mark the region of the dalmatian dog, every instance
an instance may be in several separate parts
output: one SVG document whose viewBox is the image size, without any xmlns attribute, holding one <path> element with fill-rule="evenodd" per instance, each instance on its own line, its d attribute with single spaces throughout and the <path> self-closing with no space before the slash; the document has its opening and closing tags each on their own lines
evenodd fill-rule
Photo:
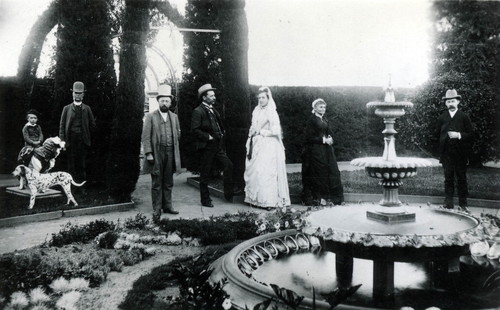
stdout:
<svg viewBox="0 0 500 310">
<path fill-rule="evenodd" d="M 30 203 L 28 209 L 32 209 L 35 203 L 36 196 L 38 192 L 42 192 L 52 187 L 59 185 L 61 186 L 67 198 L 67 205 L 71 202 L 76 206 L 78 206 L 71 192 L 71 185 L 80 186 L 84 185 L 86 181 L 79 184 L 75 182 L 70 174 L 66 172 L 40 173 L 33 172 L 31 169 L 23 165 L 18 165 L 12 173 L 12 175 L 20 178 L 25 177 L 27 181 L 27 184 L 31 192 Z"/>
<path fill-rule="evenodd" d="M 30 169 L 32 169 L 34 173 L 45 173 L 51 170 L 55 165 L 55 159 L 59 156 L 60 152 L 64 149 L 66 143 L 56 136 L 57 137 L 53 137 L 47 138 L 41 146 L 34 149 L 30 159 L 26 163 Z M 20 178 L 19 188 L 24 189 L 27 182 L 26 178 Z"/>
</svg>

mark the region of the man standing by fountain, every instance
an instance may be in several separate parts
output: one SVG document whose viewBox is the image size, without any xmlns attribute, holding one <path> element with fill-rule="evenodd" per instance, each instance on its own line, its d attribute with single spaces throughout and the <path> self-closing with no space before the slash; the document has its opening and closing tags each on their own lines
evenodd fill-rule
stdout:
<svg viewBox="0 0 500 310">
<path fill-rule="evenodd" d="M 452 210 L 454 206 L 453 200 L 455 184 L 455 178 L 457 182 L 457 191 L 460 209 L 468 212 L 467 203 L 468 189 L 466 173 L 469 155 L 472 148 L 473 139 L 472 124 L 469 117 L 463 112 L 458 109 L 458 105 L 461 99 L 456 90 L 446 90 L 446 95 L 442 99 L 445 103 L 447 110 L 438 119 L 440 164 L 441 162 L 443 166 L 445 179 L 445 198 L 444 207 Z"/>
</svg>

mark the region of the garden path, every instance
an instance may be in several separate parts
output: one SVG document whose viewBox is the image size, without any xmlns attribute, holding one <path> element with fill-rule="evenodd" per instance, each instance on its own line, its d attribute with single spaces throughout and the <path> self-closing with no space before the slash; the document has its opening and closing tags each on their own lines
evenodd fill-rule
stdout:
<svg viewBox="0 0 500 310">
<path fill-rule="evenodd" d="M 150 216 L 152 211 L 151 204 L 150 187 L 151 181 L 149 175 L 140 175 L 136 188 L 133 194 L 133 199 L 135 203 L 135 208 L 127 211 L 105 213 L 107 214 L 86 215 L 75 217 L 62 218 L 41 222 L 26 223 L 11 227 L 0 228 L 0 254 L 31 247 L 38 245 L 49 239 L 53 233 L 57 233 L 65 223 L 71 222 L 74 224 L 82 224 L 99 219 L 104 219 L 113 221 L 122 220 L 135 216 L 139 212 Z M 187 178 L 193 176 L 188 171 L 174 176 L 173 203 L 174 207 L 180 212 L 178 215 L 162 215 L 162 217 L 177 218 L 207 218 L 211 216 L 219 216 L 228 213 L 236 213 L 240 211 L 269 212 L 265 210 L 251 207 L 243 203 L 231 203 L 213 196 L 215 208 L 202 208 L 199 202 L 199 190 L 186 183 Z M 300 171 L 300 165 L 287 165 L 288 172 L 295 172 Z M 340 162 L 339 167 L 341 170 L 352 169 L 348 162 Z M 470 208 L 473 214 L 478 215 L 482 212 L 489 211 L 481 208 Z M 304 207 L 298 205 L 291 205 L 295 208 L 299 209 Z"/>
</svg>

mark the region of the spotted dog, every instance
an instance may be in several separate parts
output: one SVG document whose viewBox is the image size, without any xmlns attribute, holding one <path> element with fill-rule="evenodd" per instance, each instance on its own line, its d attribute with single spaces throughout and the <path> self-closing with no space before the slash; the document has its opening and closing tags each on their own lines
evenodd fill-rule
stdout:
<svg viewBox="0 0 500 310">
<path fill-rule="evenodd" d="M 32 209 L 35 203 L 36 196 L 38 192 L 42 192 L 52 187 L 59 185 L 61 186 L 67 198 L 67 205 L 71 202 L 76 206 L 78 206 L 71 192 L 71 184 L 79 187 L 83 185 L 85 181 L 79 184 L 75 182 L 69 173 L 63 172 L 44 173 L 40 174 L 23 165 L 18 165 L 12 173 L 15 176 L 20 178 L 25 177 L 27 181 L 27 184 L 31 191 L 30 202 L 28 209 Z"/>
<path fill-rule="evenodd" d="M 42 145 L 34 149 L 29 153 L 27 155 L 28 157 L 20 163 L 23 163 L 35 172 L 38 173 L 46 173 L 55 166 L 55 160 L 64 148 L 66 143 L 56 136 L 57 137 L 51 137 L 46 139 Z M 24 178 L 20 178 L 19 188 L 24 189 L 27 182 Z"/>
</svg>

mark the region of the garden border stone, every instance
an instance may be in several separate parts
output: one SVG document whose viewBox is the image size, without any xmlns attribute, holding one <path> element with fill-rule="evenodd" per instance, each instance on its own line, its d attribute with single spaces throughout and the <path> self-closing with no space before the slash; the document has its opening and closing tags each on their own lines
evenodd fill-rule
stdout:
<svg viewBox="0 0 500 310">
<path fill-rule="evenodd" d="M 98 206 L 94 207 L 63 210 L 34 214 L 4 218 L 0 219 L 0 228 L 18 225 L 20 224 L 27 223 L 57 219 L 64 217 L 72 217 L 84 215 L 102 214 L 110 212 L 121 211 L 126 211 L 131 209 L 135 207 L 135 203 L 131 200 L 130 202 L 106 205 Z"/>
<path fill-rule="evenodd" d="M 399 198 L 402 203 L 419 203 L 442 204 L 445 197 L 437 196 L 404 195 L 399 195 Z M 379 194 L 353 193 L 344 193 L 344 200 L 347 202 L 360 202 L 358 201 L 378 203 L 382 198 L 382 192 Z M 473 207 L 483 208 L 500 209 L 500 201 L 492 200 L 469 198 L 468 201 L 469 205 Z M 216 188 L 209 186 L 209 190 L 212 195 L 219 198 L 224 199 L 224 193 Z M 187 183 L 194 187 L 199 188 L 199 177 L 187 177 Z M 291 204 L 302 204 L 300 195 L 296 194 L 290 194 Z M 244 196 L 236 196 L 232 199 L 234 203 L 244 203 Z M 458 204 L 458 199 L 455 197 L 455 204 Z"/>
</svg>

